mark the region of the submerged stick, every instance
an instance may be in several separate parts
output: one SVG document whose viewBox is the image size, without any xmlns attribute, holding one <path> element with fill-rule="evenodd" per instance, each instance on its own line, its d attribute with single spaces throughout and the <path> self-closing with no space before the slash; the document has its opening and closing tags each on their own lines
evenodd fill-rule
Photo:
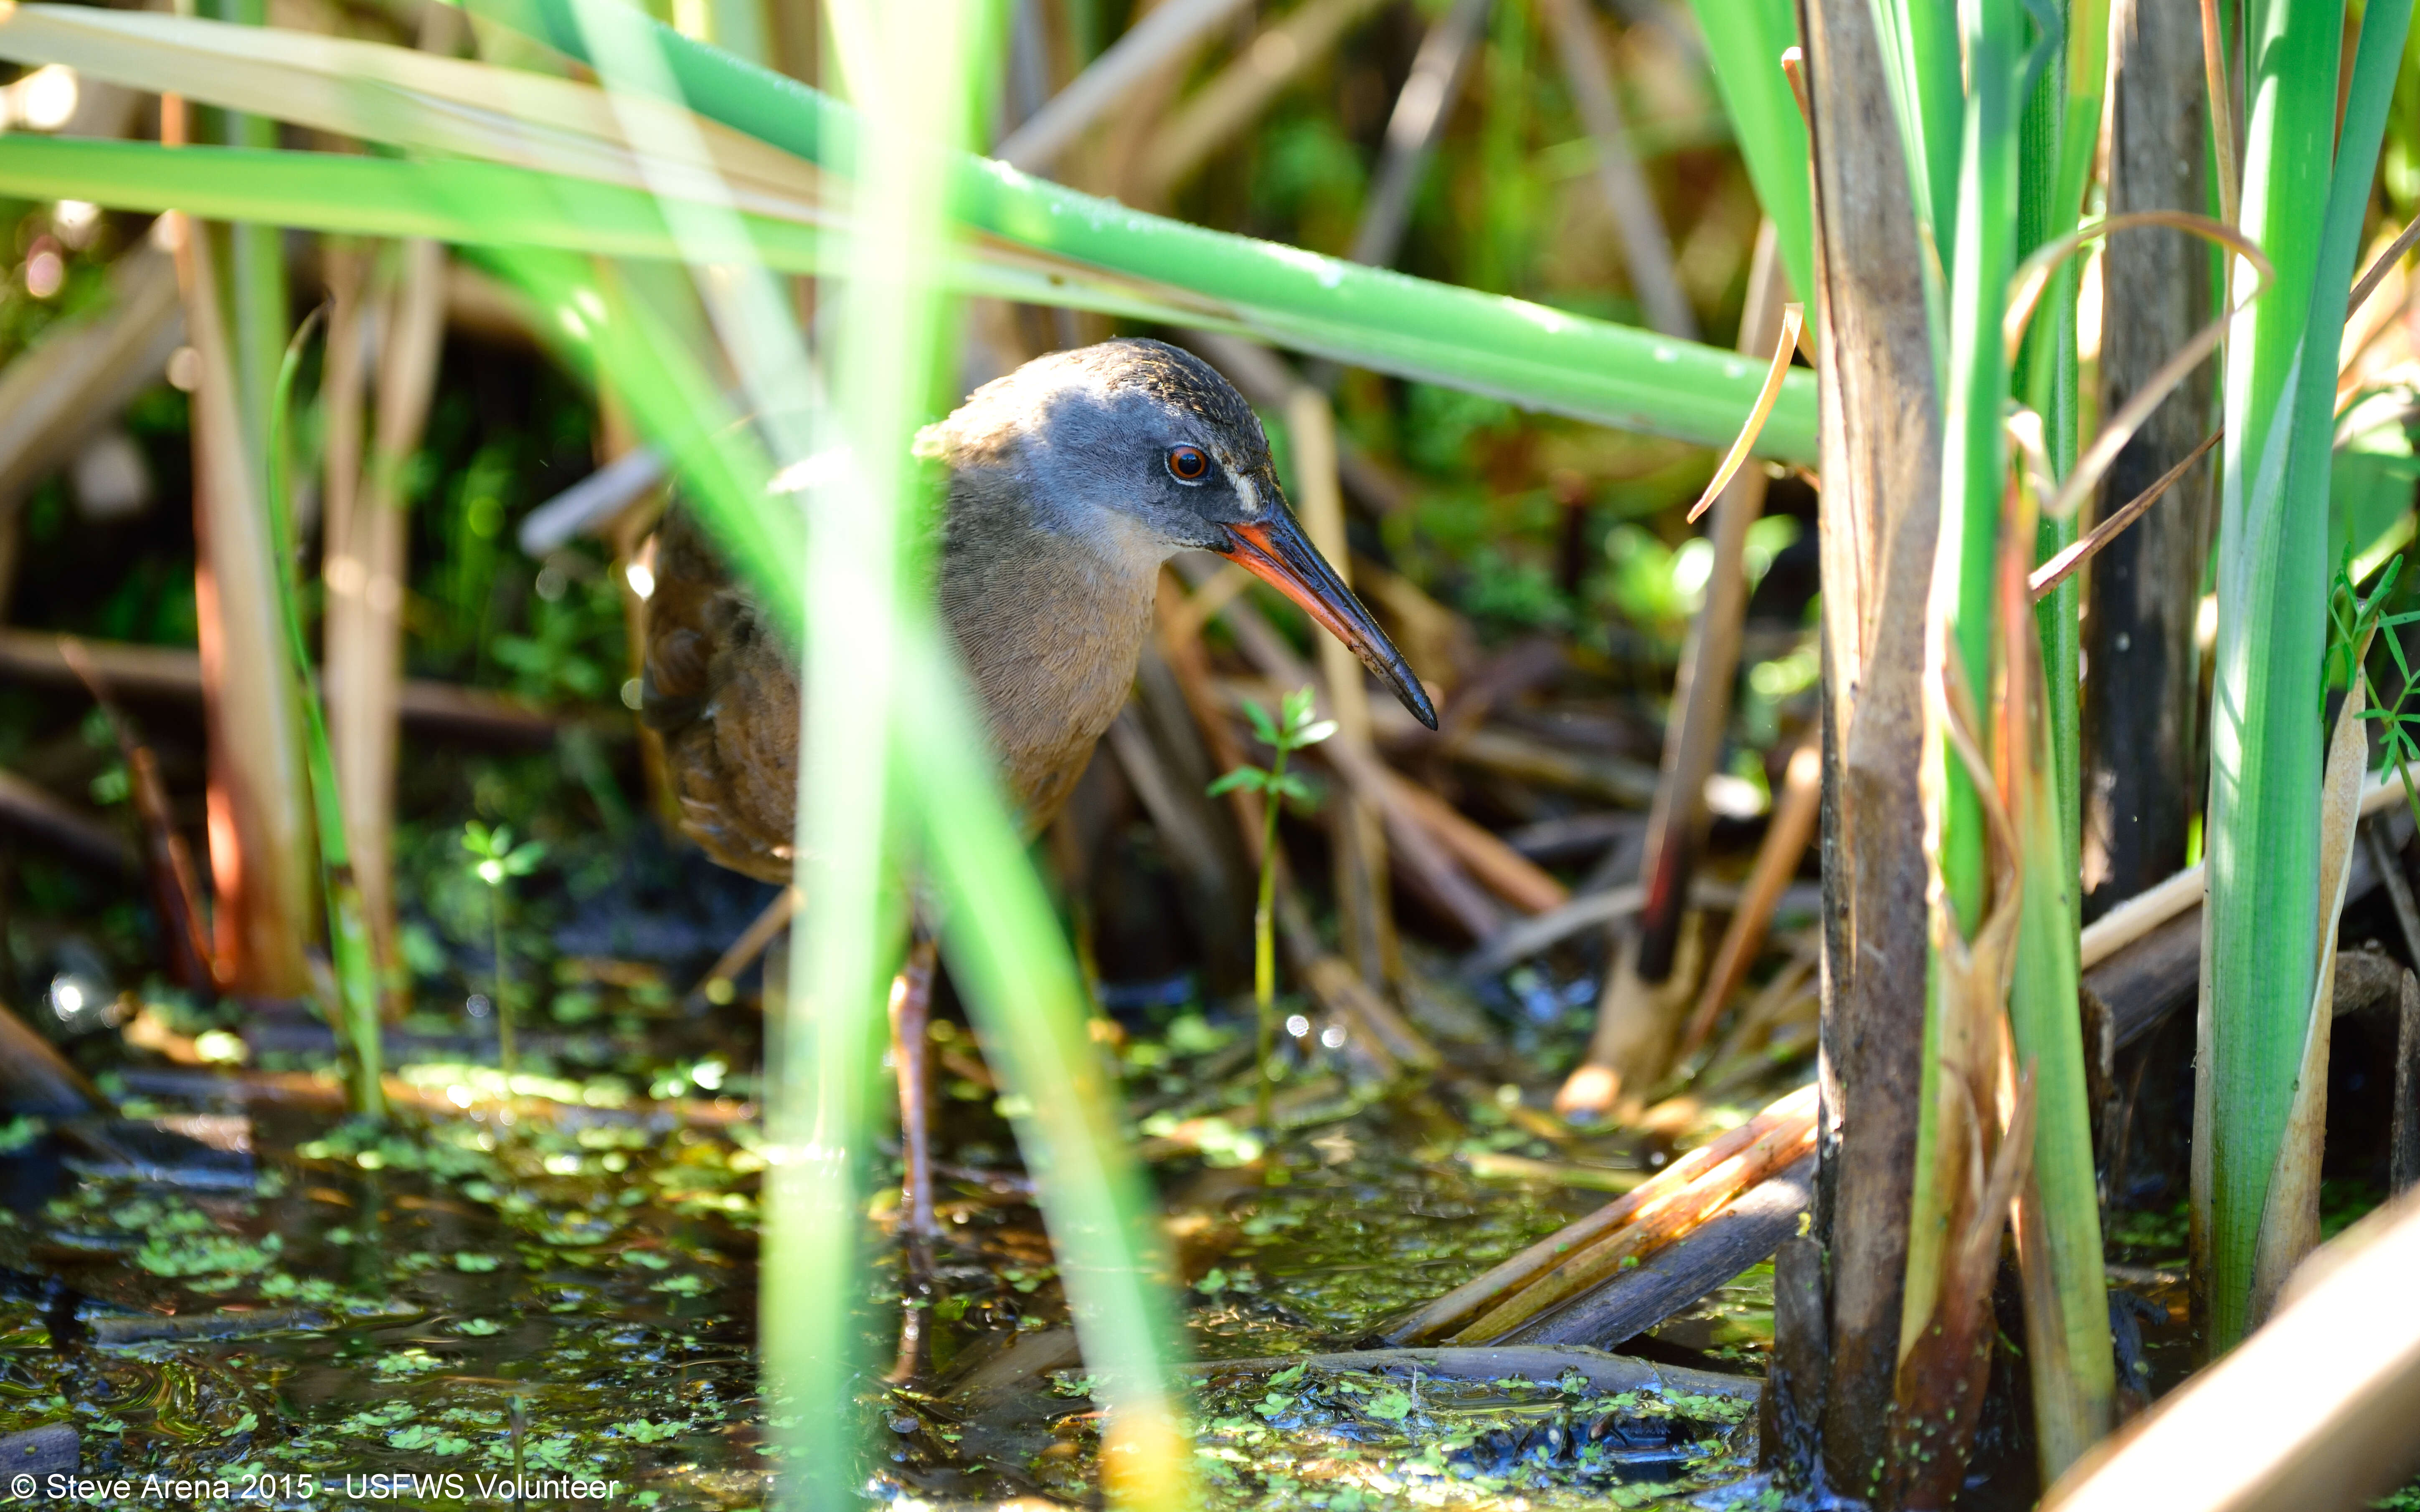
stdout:
<svg viewBox="0 0 2420 1512">
<path fill-rule="evenodd" d="M 1606 1238 L 1571 1257 L 1506 1299 L 1454 1336 L 1457 1343 L 1481 1345 L 1506 1336 L 1521 1325 L 1691 1232 L 1745 1191 L 1811 1150 L 1817 1130 L 1812 1102 L 1792 1117 L 1776 1119 L 1744 1149 L 1710 1167 L 1680 1190 L 1664 1193 L 1637 1208 L 1629 1223 Z"/>
<path fill-rule="evenodd" d="M 1592 1344 L 1610 1349 L 1691 1306 L 1773 1253 L 1794 1233 L 1812 1203 L 1816 1158 L 1811 1150 L 1741 1195 L 1692 1232 L 1516 1332 L 1512 1337 L 1520 1342 Z"/>
<path fill-rule="evenodd" d="M 53 1118 L 77 1118 L 107 1107 L 107 1101 L 94 1085 L 47 1040 L 5 1005 L 0 1005 L 0 1110 Z"/>
<path fill-rule="evenodd" d="M 1817 1093 L 1811 1085 L 1779 1100 L 1745 1125 L 1680 1157 L 1662 1173 L 1621 1198 L 1550 1235 L 1428 1304 L 1388 1335 L 1391 1342 L 1410 1344 L 1446 1332 L 1537 1278 L 1561 1260 L 1632 1220 L 1652 1203 L 1677 1194 L 1700 1176 L 1746 1149 L 1779 1124 L 1797 1119 L 1812 1119 Z"/>
<path fill-rule="evenodd" d="M 1258 1373 L 1300 1365 L 1321 1370 L 1366 1372 L 1414 1371 L 1426 1378 L 1489 1382 L 1516 1376 L 1541 1381 L 1559 1380 L 1565 1371 L 1577 1370 L 1594 1390 L 1605 1392 L 1655 1390 L 1754 1400 L 1761 1393 L 1762 1382 L 1756 1378 L 1665 1365 L 1589 1348 L 1532 1346 L 1394 1348 L 1345 1352 L 1205 1362 L 1179 1367 L 1182 1373 L 1197 1377 Z"/>
</svg>

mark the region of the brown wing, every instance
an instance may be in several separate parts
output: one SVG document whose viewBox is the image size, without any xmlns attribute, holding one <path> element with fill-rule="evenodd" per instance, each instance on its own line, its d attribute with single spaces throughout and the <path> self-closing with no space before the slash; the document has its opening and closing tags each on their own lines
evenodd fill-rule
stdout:
<svg viewBox="0 0 2420 1512">
<path fill-rule="evenodd" d="M 721 865 L 766 881 L 787 882 L 792 874 L 799 709 L 799 671 L 763 614 L 735 581 L 687 510 L 669 511 L 656 537 L 642 683 L 642 718 L 660 738 L 683 831 Z"/>
</svg>

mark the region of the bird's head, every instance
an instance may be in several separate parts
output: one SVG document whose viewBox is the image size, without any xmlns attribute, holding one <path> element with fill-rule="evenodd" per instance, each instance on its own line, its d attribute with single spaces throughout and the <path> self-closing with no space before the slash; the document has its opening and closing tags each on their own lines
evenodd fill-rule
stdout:
<svg viewBox="0 0 2420 1512">
<path fill-rule="evenodd" d="M 1305 535 L 1278 483 L 1265 434 L 1251 408 L 1225 379 L 1201 360 L 1172 346 L 1146 339 L 1124 339 L 1045 356 L 977 390 L 957 411 L 919 437 L 919 453 L 941 458 L 960 476 L 1015 491 L 1047 528 L 1092 538 L 1112 552 L 1149 554 L 1156 563 L 1183 549 L 1204 549 L 1229 558 L 1279 589 L 1352 650 L 1426 726 L 1437 726 L 1432 702 L 1390 640 Z"/>
</svg>

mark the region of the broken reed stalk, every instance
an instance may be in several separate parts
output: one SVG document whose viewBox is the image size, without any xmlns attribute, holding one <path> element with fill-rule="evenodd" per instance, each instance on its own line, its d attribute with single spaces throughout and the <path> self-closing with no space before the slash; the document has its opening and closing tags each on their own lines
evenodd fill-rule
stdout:
<svg viewBox="0 0 2420 1512">
<path fill-rule="evenodd" d="M 1333 805 L 1329 817 L 1335 840 L 1334 866 L 1341 952 L 1372 986 L 1387 983 L 1400 974 L 1401 964 L 1388 885 L 1388 860 L 1382 815 L 1375 802 L 1357 793 L 1348 793 Z M 1284 422 L 1300 518 L 1308 535 L 1349 590 L 1352 581 L 1334 416 L 1326 395 L 1308 384 L 1298 384 L 1286 396 Z M 1328 708 L 1339 726 L 1330 745 L 1353 745 L 1359 753 L 1372 755 L 1372 717 L 1365 675 L 1354 653 L 1333 635 L 1317 637 L 1318 660 Z"/>
<path fill-rule="evenodd" d="M 1819 519 L 1823 599 L 1825 933 L 1821 1035 L 1828 1072 L 1824 1127 L 1856 1131 L 1853 1138 L 1826 1137 L 1821 1153 L 1830 1199 L 1819 1213 L 1829 1305 L 1789 1315 L 1825 1325 L 1812 1335 L 1776 1340 L 1776 1351 L 1823 1365 L 1805 1398 L 1820 1421 L 1820 1462 L 1785 1467 L 1799 1485 L 1820 1476 L 1840 1494 L 1871 1497 L 1885 1459 L 1903 1305 L 1924 1054 L 1926 981 L 1908 965 L 1926 954 L 1925 833 L 1914 793 L 1923 758 L 1924 613 L 1939 514 L 1942 424 L 1916 194 L 1928 182 L 1919 140 L 1901 135 L 1897 113 L 1899 39 L 1881 32 L 1886 12 L 1864 0 L 1805 0 L 1806 100 L 1814 162 L 1818 391 L 1825 506 Z"/>
<path fill-rule="evenodd" d="M 1762 1141 L 1777 1144 L 1776 1137 L 1802 1124 L 1811 1131 L 1818 1093 L 1811 1085 L 1776 1101 L 1746 1124 L 1677 1158 L 1671 1165 L 1618 1200 L 1552 1234 L 1431 1303 L 1388 1333 L 1390 1344 L 1419 1344 L 1464 1328 L 1470 1320 L 1550 1273 L 1558 1264 L 1621 1229 L 1651 1207 L 1678 1198 L 1697 1183 Z"/>
<path fill-rule="evenodd" d="M 2402 257 L 2420 242 L 2420 217 L 2415 217 L 2373 259 L 2352 289 L 2347 302 L 2347 318 L 2349 323 L 2360 311 Z"/>
<path fill-rule="evenodd" d="M 1761 397 L 1690 518 L 1713 503 L 1713 566 L 1683 655 L 1639 872 L 1645 899 L 1636 933 L 1619 941 L 1600 998 L 1598 1019 L 1587 1055 L 1557 1091 L 1556 1111 L 1568 1119 L 1605 1119 L 1636 1101 L 1669 1071 L 1681 1021 L 1697 993 L 1702 962 L 1695 927 L 1684 933 L 1693 874 L 1708 820 L 1703 789 L 1719 758 L 1728 723 L 1748 593 L 1745 565 L 1746 532 L 1763 507 L 1766 481 L 1761 470 L 1742 471 L 1789 368 L 1800 321 L 1800 307 L 1789 302 L 1776 236 L 1768 220 L 1760 233 L 1736 347 L 1745 354 L 1774 353 Z"/>
<path fill-rule="evenodd" d="M 240 993 L 292 998 L 310 991 L 302 946 L 313 932 L 308 790 L 295 711 L 297 659 L 278 617 L 277 582 L 285 572 L 267 524 L 261 459 L 246 440 L 209 224 L 178 216 L 171 224 L 176 239 L 189 339 L 199 360 L 200 378 L 193 393 L 197 623 L 209 772 L 207 794 L 216 899 L 214 975 L 224 987 Z"/>
<path fill-rule="evenodd" d="M 1725 1005 L 1745 980 L 1766 937 L 1775 906 L 1800 865 L 1816 828 L 1822 795 L 1821 722 L 1810 729 L 1788 762 L 1782 792 L 1776 803 L 1747 882 L 1708 970 L 1704 986 L 1674 1053 L 1676 1062 L 1684 1062 L 1703 1046 Z"/>
<path fill-rule="evenodd" d="M 2090 532 L 2060 548 L 2032 572 L 2028 586 L 2036 601 L 2045 598 L 2135 522 L 2199 463 L 2202 457 L 2223 439 L 2223 431 L 2213 430 L 2165 473 L 2096 524 Z"/>
<path fill-rule="evenodd" d="M 1502 1337 L 1600 1281 L 1632 1266 L 1691 1231 L 1740 1194 L 1812 1150 L 1816 1118 L 1811 1108 L 1794 1117 L 1776 1120 L 1737 1153 L 1708 1167 L 1686 1186 L 1659 1195 L 1637 1206 L 1627 1223 L 1606 1238 L 1572 1255 L 1455 1334 L 1452 1342 L 1465 1345 L 1488 1343 Z"/>
<path fill-rule="evenodd" d="M 444 322 L 444 248 L 436 242 L 415 239 L 387 250 L 371 323 L 378 336 L 375 412 L 365 463 L 357 484 L 331 496 L 326 516 L 322 572 L 327 591 L 323 655 L 330 738 L 344 803 L 343 821 L 379 967 L 391 978 L 399 967 L 393 874 L 393 829 L 403 661 L 403 595 L 408 578 L 409 501 L 404 493 L 405 470 L 419 447 L 436 384 Z M 326 381 L 359 403 L 359 373 Z M 347 419 L 349 451 L 359 452 L 358 416 Z"/>
</svg>

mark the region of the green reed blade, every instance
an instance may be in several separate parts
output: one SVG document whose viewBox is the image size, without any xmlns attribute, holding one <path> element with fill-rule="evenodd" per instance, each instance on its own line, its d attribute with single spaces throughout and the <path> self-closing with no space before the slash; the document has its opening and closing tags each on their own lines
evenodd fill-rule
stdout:
<svg viewBox="0 0 2420 1512">
<path fill-rule="evenodd" d="M 2016 255 L 2027 256 L 2045 241 L 2071 231 L 2080 218 L 2083 180 L 2071 178 L 2078 155 L 2066 149 L 2069 131 L 2089 129 L 2097 139 L 2100 82 L 2095 78 L 2087 114 L 2067 93 L 2086 63 L 2078 54 L 2105 55 L 2106 15 L 2094 18 L 2091 4 L 2071 8 L 2062 0 L 2052 0 L 2063 34 L 2036 41 L 2039 47 L 2060 43 L 2055 62 L 2043 67 L 2022 116 Z M 2045 453 L 2055 476 L 2063 479 L 2074 464 L 2078 444 L 2076 299 L 2080 276 L 2075 258 L 2055 270 L 2020 352 L 2013 378 L 2014 393 L 2042 418 Z M 2044 714 L 2051 739 L 2056 796 L 2070 858 L 2064 871 L 2076 872 L 2081 821 L 2079 697 L 2081 584 L 2070 579 L 2036 608 L 2048 692 Z M 2044 517 L 2040 522 L 2036 560 L 2046 560 L 2074 541 L 2078 520 Z M 2080 929 L 2080 891 L 2068 889 L 2078 907 L 2076 925 Z M 2079 161 L 2088 172 L 2089 155 Z"/>
<path fill-rule="evenodd" d="M 894 662 L 897 714 L 914 724 L 892 743 L 898 756 L 949 754 L 938 772 L 901 764 L 896 780 L 916 788 L 916 809 L 946 909 L 952 962 L 1011 1093 L 1040 1111 L 1020 1129 L 1082 1332 L 1088 1362 L 1114 1415 L 1140 1426 L 1171 1421 L 1160 1365 L 1167 1355 L 1166 1307 L 1147 1280 L 1166 1272 L 1135 1174 L 1119 1142 L 1088 1037 L 1072 963 L 965 723 L 965 701 L 910 621 L 906 648 L 925 647 L 923 663 Z M 751 572 L 778 618 L 799 621 L 798 514 L 763 491 L 772 467 L 744 429 L 725 431 L 731 415 L 670 327 L 626 282 L 558 255 L 505 252 L 489 255 L 555 318 L 551 334 L 574 356 L 607 372 L 651 435 L 690 438 L 685 474 L 702 461 L 719 469 L 708 478 L 689 477 L 718 533 Z M 823 1212 L 826 1242 L 784 1249 L 794 1274 L 830 1278 L 854 1264 L 855 1221 L 827 1164 L 820 1179 L 768 1198 L 768 1223 Z M 818 1044 L 825 1129 L 852 1125 L 865 1117 L 872 1041 Z M 813 1353 L 825 1369 L 843 1355 L 833 1315 L 802 1319 L 803 1296 L 776 1289 L 768 1299 L 768 1336 L 786 1334 L 792 1357 Z M 1118 1483 L 1183 1498 L 1183 1475 L 1157 1473 Z M 837 592 L 821 595 L 856 634 L 863 597 Z M 825 1149 L 810 1129 L 782 1148 Z M 838 1414 L 824 1413 L 826 1437 L 847 1430 Z M 815 1431 L 785 1411 L 789 1431 Z"/>
<path fill-rule="evenodd" d="M 1942 481 L 1933 584 L 1928 610 L 1944 661 L 1952 658 L 1979 706 L 1992 685 L 1993 572 L 2007 462 L 2002 424 L 2009 371 L 2001 330 L 2009 279 L 2014 264 L 2012 214 L 2017 186 L 2017 28 L 2014 0 L 1985 0 L 1970 10 L 1966 49 L 1974 76 L 1953 140 L 1928 142 L 1924 161 L 1955 164 L 1957 227 L 1947 291 Z M 1954 1196 L 1936 1188 L 1942 997 L 1937 968 L 1929 1001 L 1902 1338 L 1911 1338 L 1932 1318 Z M 1954 927 L 1970 939 L 1982 919 L 1986 878 L 1984 816 L 1972 779 L 1950 753 L 1937 718 L 1928 717 L 1925 764 L 1935 804 L 1935 856 Z M 1898 20 L 1906 28 L 1914 19 L 1903 7 Z"/>
<path fill-rule="evenodd" d="M 2045 1482 L 2054 1481 L 2111 1429 L 2116 1385 L 2092 1127 L 2078 990 L 2077 875 L 2068 842 L 2055 778 L 2055 726 L 2040 719 L 2023 807 L 2023 901 L 2009 1006 L 2010 1031 L 2019 1065 L 2032 1067 L 2036 1100 L 2033 1171 L 2045 1275 L 2026 1278 L 2026 1357 L 2033 1391 L 2038 1458 Z"/>
<path fill-rule="evenodd" d="M 2288 495 L 2285 483 L 2297 383 L 2313 300 L 2322 218 L 2311 214 L 2310 189 L 2332 176 L 2342 7 L 2334 0 L 2256 0 L 2244 9 L 2251 68 L 2242 228 L 2268 253 L 2276 275 L 2237 324 L 2225 372 L 2225 471 L 2218 540 L 2218 631 L 2214 661 L 2207 851 L 2211 890 L 2203 971 L 2204 1033 L 2196 1091 L 2195 1196 L 2196 1279 L 2206 1297 L 2206 1341 L 2213 1351 L 2228 1349 L 2245 1333 L 2257 1233 L 2299 1061 L 2316 968 L 2321 667 L 2327 586 L 2324 501 Z"/>
<path fill-rule="evenodd" d="M 1716 446 L 1728 443 L 1751 408 L 1762 374 L 1736 354 L 1512 300 L 1453 287 L 1148 215 L 971 156 L 952 155 L 950 213 L 969 227 L 1106 269 L 1187 289 L 1235 307 L 1265 339 L 1333 360 L 1489 393 L 1522 406 Z M 814 162 L 844 170 L 859 122 L 856 113 L 805 86 L 659 28 L 665 53 L 686 100 L 701 114 Z M 467 8 L 578 57 L 582 55 L 564 0 L 473 0 Z M 1786 460 L 1812 460 L 1816 448 L 1812 379 L 1798 374 L 1788 386 L 1760 443 L 1760 453 Z"/>
<path fill-rule="evenodd" d="M 859 1414 L 831 1409 L 855 1397 L 863 1376 L 860 1211 L 873 1140 L 883 1120 L 874 1090 L 887 980 L 896 963 L 901 903 L 884 758 L 901 520 L 908 507 L 905 457 L 917 423 L 933 302 L 925 270 L 939 229 L 931 183 L 869 162 L 852 266 L 839 292 L 844 436 L 858 448 L 858 466 L 808 497 L 807 552 L 776 569 L 785 579 L 803 565 L 806 588 L 795 880 L 805 899 L 779 1007 L 768 1014 L 767 1139 L 786 1155 L 768 1168 L 764 1202 L 767 1254 L 760 1280 L 760 1337 L 771 1421 L 787 1467 L 778 1498 L 784 1507 L 844 1508 L 858 1504 Z M 839 440 L 814 424 L 817 392 L 784 292 L 752 255 L 751 238 L 693 118 L 635 108 L 668 86 L 660 50 L 635 12 L 610 0 L 582 0 L 574 14 L 626 137 L 650 142 L 638 166 L 685 263 L 697 271 L 696 291 L 777 462 L 796 464 Z M 954 99 L 954 60 L 942 45 L 924 108 Z M 927 40 L 944 45 L 955 36 L 946 13 L 921 18 L 942 23 Z"/>
<path fill-rule="evenodd" d="M 2365 9 L 2350 84 L 2345 92 L 2328 200 L 2313 249 L 2296 373 L 2276 404 L 2269 444 L 2287 453 L 2275 510 L 2291 536 L 2294 563 L 2317 571 L 2321 604 L 2327 589 L 2326 526 L 2335 440 L 2335 377 L 2350 289 L 2385 123 L 2412 17 L 2412 0 L 2371 0 Z M 2216 1130 L 2210 1221 L 2213 1248 L 2209 1301 L 2213 1351 L 2229 1347 L 2255 1319 L 2247 1315 L 2264 1220 L 2287 1220 L 2289 1214 L 2271 1211 L 2270 1187 L 2299 1075 L 2314 980 L 2304 976 L 2300 1008 L 2271 1022 L 2266 999 L 2226 1005 L 2253 1011 L 2213 1018 L 2221 1074 L 2257 1084 L 2260 1101 L 2236 1103 L 2222 1082 L 2211 1115 Z M 2250 657 L 2250 682 L 2274 681 L 2307 696 L 2298 719 L 2290 703 L 2277 707 L 2274 737 L 2317 746 L 2320 733 L 2322 663 L 2288 663 L 2274 652 Z M 2297 955 L 2312 972 L 2337 929 L 2337 904 L 2319 875 L 2317 778 L 2300 823 L 2310 841 L 2313 929 L 2306 956 L 2297 940 Z M 2229 902 L 2241 902 L 2243 863 L 2261 852 L 2239 848 Z M 2227 1032 L 2249 1024 L 2270 1033 L 2230 1045 Z M 2246 218 L 2250 222 L 2253 183 L 2271 183 L 2247 163 Z M 2276 934 L 2273 918 L 2251 944 L 2259 952 Z M 2281 154 L 2280 133 L 2262 144 Z M 2281 995 L 2292 984 L 2279 976 L 2274 987 Z M 2326 147 L 2323 118 L 2317 151 Z M 2265 857 L 2253 872 L 2272 870 Z"/>
<path fill-rule="evenodd" d="M 1798 44 L 1795 7 L 1788 0 L 1692 0 L 1716 84 L 1761 208 L 1775 224 L 1780 254 L 1797 299 L 1812 307 L 1812 215 L 1807 130 L 1779 60 L 1783 51 Z"/>
<path fill-rule="evenodd" d="M 1150 217 L 967 156 L 949 158 L 957 217 L 1021 246 L 977 241 L 974 255 L 1017 266 L 1027 286 L 1005 297 L 1101 308 L 1172 323 L 1231 330 L 1389 373 L 1485 392 L 1524 406 L 1717 445 L 1730 439 L 1753 401 L 1759 374 L 1734 353 Z M 641 185 L 594 89 L 558 79 L 379 46 L 273 32 L 248 54 L 214 23 L 28 4 L 0 14 L 0 57 L 67 64 L 118 83 L 281 114 L 302 124 L 434 153 Z M 769 145 L 845 174 L 858 131 L 854 112 L 663 28 L 653 29 L 675 76 L 701 99 L 704 115 L 770 131 Z M 1767 455 L 1801 462 L 1813 457 L 1812 381 L 1795 375 L 1760 443 Z M 753 162 L 799 223 L 845 223 L 794 160 L 761 158 Z M 467 216 L 501 215 L 550 245 L 563 244 L 572 214 L 543 214 L 480 193 L 452 201 Z M 549 0 L 545 16 L 521 20 L 563 28 L 548 40 L 582 48 L 571 0 Z M 1125 304 L 1105 302 L 1094 284 L 1128 288 Z M 1157 309 L 1136 308 L 1137 283 Z"/>
<path fill-rule="evenodd" d="M 425 237 L 464 246 L 524 246 L 633 257 L 671 257 L 677 250 L 660 211 L 641 190 L 480 162 L 408 162 L 342 154 L 162 147 L 153 144 L 0 135 L 0 192 L 30 198 L 79 198 L 131 210 L 186 208 L 196 214 L 350 234 Z M 1732 355 L 1500 298 L 1404 279 L 1417 306 L 1430 292 L 1486 306 L 1530 336 L 1560 332 L 1569 351 L 1483 350 L 1422 331 L 1419 316 L 1395 331 L 1362 323 L 1357 315 L 1241 303 L 1094 268 L 988 257 L 980 247 L 960 250 L 944 270 L 952 291 L 1249 334 L 1419 380 L 1487 393 L 1533 409 L 1716 446 L 1729 442 L 1754 401 L 1754 366 Z M 845 236 L 743 211 L 759 260 L 779 271 L 835 272 L 845 264 Z M 1761 455 L 1809 463 L 1815 455 L 1811 378 L 1792 373 L 1757 445 Z M 1246 243 L 1290 264 L 1310 255 L 1260 243 Z"/>
<path fill-rule="evenodd" d="M 2081 584 L 2072 579 L 2035 608 L 2042 676 L 2021 822 L 2023 900 L 2009 1009 L 2018 1063 L 2034 1067 L 2036 1100 L 2033 1180 L 2040 1243 L 2027 1246 L 2026 1359 L 2033 1390 L 2038 1462 L 2045 1483 L 2053 1481 L 2110 1430 L 2116 1382 L 2078 990 L 2078 937 L 2081 924 L 2079 683 Z M 2061 1 L 2057 8 L 2062 26 L 2056 57 L 2046 59 L 2022 118 L 2017 251 L 2023 255 L 2075 228 L 2099 127 L 2107 36 L 2106 0 Z M 2075 318 L 2080 260 L 2070 258 L 2055 273 L 2028 331 L 2013 378 L 2015 393 L 2041 418 L 2045 457 L 2055 476 L 2063 479 L 2076 463 L 2079 417 Z M 2074 539 L 2078 521 L 2040 518 L 2034 545 L 2039 561 Z"/>
<path fill-rule="evenodd" d="M 2009 281 L 2017 258 L 2010 212 L 2017 201 L 2019 23 L 2015 0 L 1984 0 L 1973 9 L 1965 44 L 1973 83 L 1966 92 L 1957 162 L 1956 229 L 1950 269 L 1941 515 L 1933 609 L 1947 620 L 1944 633 L 1979 702 L 1993 684 L 1993 573 L 2008 463 L 2003 419 L 2010 375 L 2002 332 Z M 1947 764 L 1942 865 L 1961 929 L 1971 934 L 1980 921 L 1984 885 L 1982 816 L 1962 769 Z"/>
<path fill-rule="evenodd" d="M 1189 1451 L 1165 1373 L 1175 1330 L 1165 1293 L 1146 1281 L 1172 1275 L 1172 1261 L 1152 1222 L 1149 1193 L 1114 1121 L 1119 1095 L 1087 1030 L 1084 997 L 1073 956 L 997 794 L 997 779 L 962 735 L 971 714 L 956 670 L 941 653 L 937 629 L 927 619 L 904 629 L 896 757 L 922 794 L 921 838 L 927 865 L 953 902 L 944 938 L 954 974 L 968 990 L 987 1058 L 1002 1070 L 1021 1107 L 1016 1128 L 1037 1185 L 1095 1394 L 1110 1411 L 1111 1430 L 1105 1435 L 1104 1479 L 1113 1505 L 1174 1512 L 1193 1505 Z"/>
<path fill-rule="evenodd" d="M 1949 262 L 1958 199 L 1964 93 L 1957 8 L 1912 0 L 1875 0 L 1874 11 L 1886 84 L 1900 128 L 1917 224 L 1932 239 L 1937 258 L 1945 271 Z"/>
</svg>

